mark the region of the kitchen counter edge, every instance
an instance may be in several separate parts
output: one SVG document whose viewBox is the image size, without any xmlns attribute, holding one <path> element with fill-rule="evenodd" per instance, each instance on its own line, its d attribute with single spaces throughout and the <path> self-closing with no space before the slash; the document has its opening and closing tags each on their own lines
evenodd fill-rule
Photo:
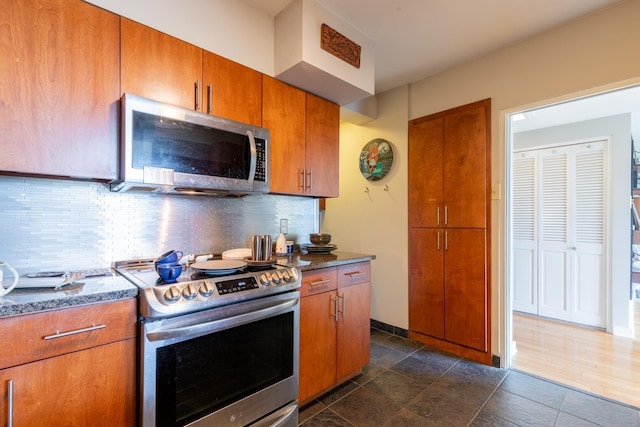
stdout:
<svg viewBox="0 0 640 427">
<path fill-rule="evenodd" d="M 278 257 L 278 264 L 298 268 L 301 272 L 312 270 L 362 262 L 368 262 L 376 259 L 376 255 L 348 252 L 334 251 L 329 253 L 295 253 L 288 257 Z"/>
<path fill-rule="evenodd" d="M 66 308 L 127 299 L 137 297 L 138 289 L 124 278 L 114 273 L 103 277 L 85 279 L 79 283 L 65 286 L 57 290 L 51 287 L 45 288 L 16 288 L 8 294 L 0 299 L 0 318 L 36 313 Z"/>
</svg>

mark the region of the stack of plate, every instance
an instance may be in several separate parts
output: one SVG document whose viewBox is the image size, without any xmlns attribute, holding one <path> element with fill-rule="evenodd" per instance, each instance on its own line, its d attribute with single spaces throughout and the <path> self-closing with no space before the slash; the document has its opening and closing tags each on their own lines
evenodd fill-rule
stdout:
<svg viewBox="0 0 640 427">
<path fill-rule="evenodd" d="M 310 253 L 328 253 L 338 248 L 335 244 L 318 245 L 312 244 L 308 244 L 306 245 L 301 245 L 300 248 Z"/>
<path fill-rule="evenodd" d="M 233 274 L 241 271 L 245 269 L 247 265 L 246 262 L 238 260 L 209 260 L 211 261 L 200 262 L 192 264 L 191 267 L 194 271 L 211 276 L 220 276 Z"/>
</svg>

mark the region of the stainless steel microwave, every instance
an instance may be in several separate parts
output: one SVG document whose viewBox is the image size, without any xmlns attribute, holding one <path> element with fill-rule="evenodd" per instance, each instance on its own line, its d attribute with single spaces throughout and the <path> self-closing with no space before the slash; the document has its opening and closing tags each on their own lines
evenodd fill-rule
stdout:
<svg viewBox="0 0 640 427">
<path fill-rule="evenodd" d="M 158 102 L 131 94 L 123 94 L 121 101 L 121 131 L 119 169 L 119 179 L 110 183 L 111 191 L 139 190 L 148 192 L 222 196 L 269 192 L 270 171 L 269 140 L 269 131 L 262 128 Z"/>
</svg>

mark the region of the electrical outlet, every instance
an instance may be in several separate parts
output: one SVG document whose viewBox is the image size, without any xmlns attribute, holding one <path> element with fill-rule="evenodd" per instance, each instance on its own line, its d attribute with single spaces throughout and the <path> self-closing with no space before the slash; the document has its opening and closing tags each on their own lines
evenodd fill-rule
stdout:
<svg viewBox="0 0 640 427">
<path fill-rule="evenodd" d="M 280 219 L 280 233 L 287 234 L 288 232 L 288 220 L 286 219 Z"/>
</svg>

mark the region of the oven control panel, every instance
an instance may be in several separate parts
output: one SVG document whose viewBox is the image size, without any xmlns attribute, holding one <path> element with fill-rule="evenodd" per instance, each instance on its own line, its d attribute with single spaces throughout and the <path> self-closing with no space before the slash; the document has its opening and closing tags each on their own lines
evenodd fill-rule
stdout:
<svg viewBox="0 0 640 427">
<path fill-rule="evenodd" d="M 157 318 L 176 315 L 234 303 L 292 290 L 299 289 L 301 282 L 301 274 L 297 268 L 282 268 L 267 271 L 218 277 L 201 278 L 170 284 L 158 283 L 151 287 L 144 288 L 140 294 L 143 302 L 140 307 L 142 316 L 148 318 Z"/>
<path fill-rule="evenodd" d="M 226 294 L 245 291 L 247 290 L 259 288 L 259 286 L 254 276 L 244 278 L 221 281 L 214 282 L 220 295 Z"/>
</svg>

